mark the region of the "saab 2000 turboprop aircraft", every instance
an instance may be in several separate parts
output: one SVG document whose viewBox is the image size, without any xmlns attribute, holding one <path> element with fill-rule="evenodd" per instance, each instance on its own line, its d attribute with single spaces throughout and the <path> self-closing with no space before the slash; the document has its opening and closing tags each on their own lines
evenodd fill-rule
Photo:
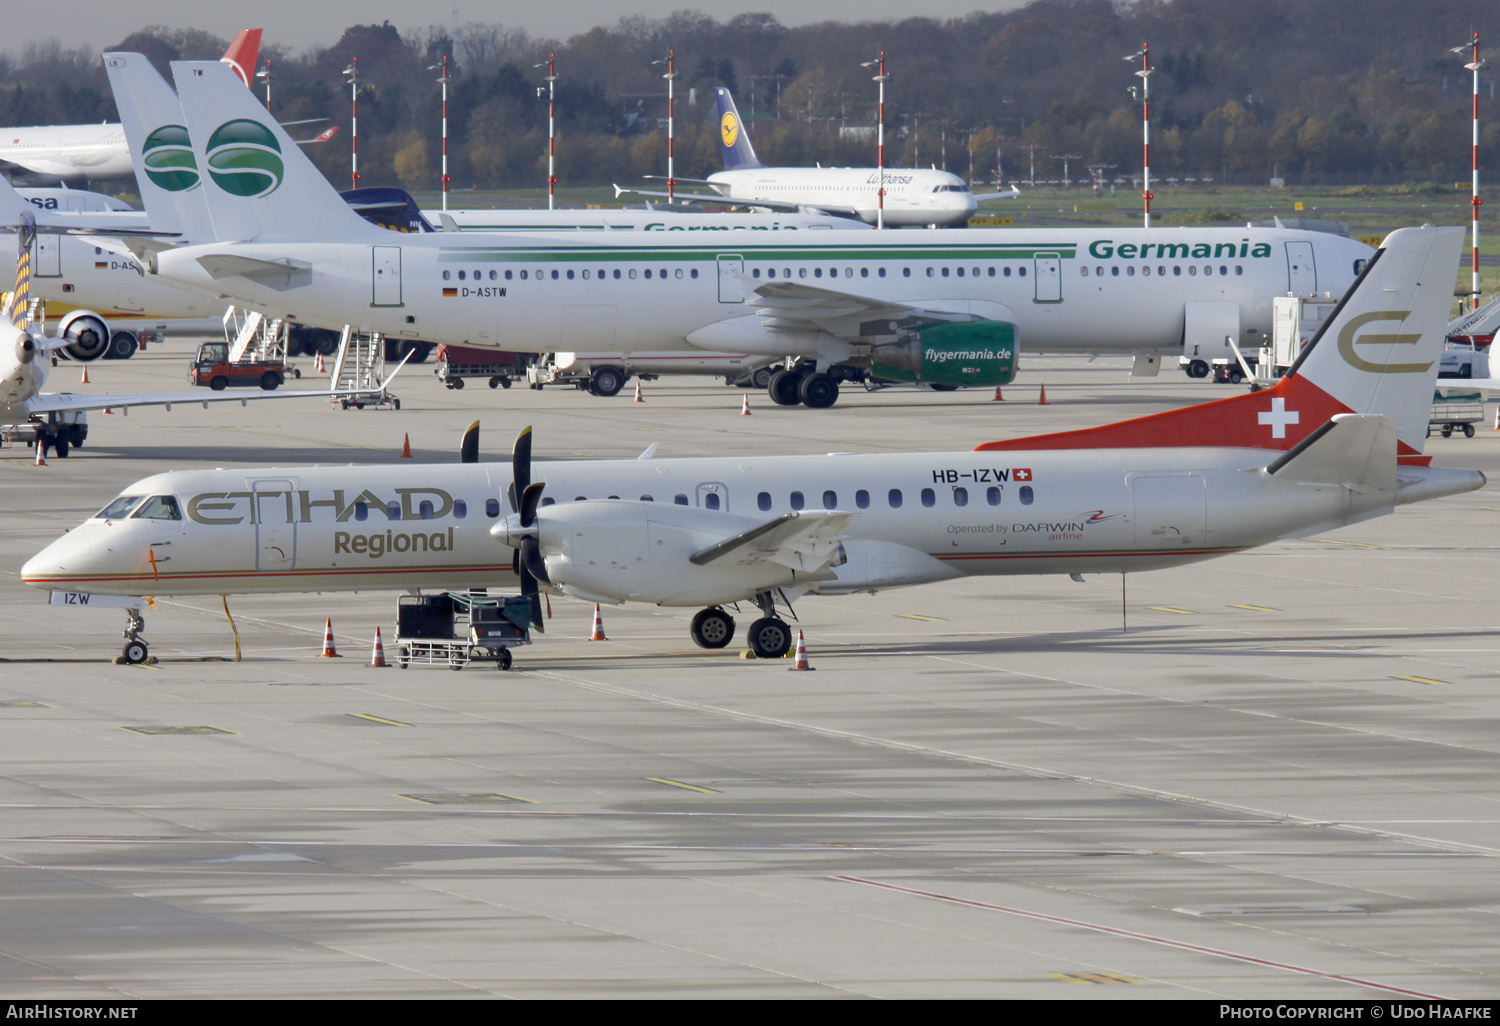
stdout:
<svg viewBox="0 0 1500 1026">
<path fill-rule="evenodd" d="M 122 125 L 103 123 L 96 125 L 40 126 L 0 129 L 0 161 L 17 166 L 35 174 L 66 179 L 85 176 L 93 178 L 129 177 L 135 169 Z M 262 34 L 262 29 L 243 29 L 235 37 L 220 60 L 248 87 L 257 64 Z"/>
<path fill-rule="evenodd" d="M 1486 480 L 1476 471 L 1435 468 L 1421 455 L 1463 229 L 1427 228 L 1395 231 L 1287 375 L 1265 391 L 1079 431 L 984 444 L 972 451 L 654 459 L 655 446 L 637 460 L 532 463 L 530 428 L 522 433 L 511 464 L 178 471 L 144 478 L 25 564 L 22 580 L 41 589 L 122 596 L 502 587 L 518 581 L 523 595 L 545 589 L 587 601 L 705 607 L 693 619 L 693 640 L 712 649 L 729 644 L 736 626 L 724 605 L 748 599 L 762 611 L 747 633 L 749 646 L 760 657 L 785 653 L 791 632 L 776 610 L 804 595 L 842 595 L 978 575 L 1122 573 L 1176 566 L 1390 513 L 1396 506 L 1476 489 Z M 139 629 L 139 601 L 131 602 L 132 630 Z M 126 657 L 145 657 L 137 637 Z"/>
<path fill-rule="evenodd" d="M 693 238 L 653 232 L 606 238 L 493 236 L 462 232 L 410 235 L 383 231 L 359 218 L 227 70 L 211 62 L 176 62 L 173 68 L 194 166 L 155 174 L 165 192 L 142 189 L 155 226 L 161 196 L 174 197 L 189 241 L 208 237 L 188 223 L 206 203 L 213 242 L 181 245 L 155 240 L 121 240 L 149 275 L 294 322 L 364 325 L 389 337 L 529 352 L 660 352 L 697 349 L 798 361 L 773 379 L 769 390 L 776 403 L 827 407 L 837 400 L 839 382 L 866 378 L 993 387 L 1013 380 L 1018 346 L 1033 352 L 1136 353 L 1138 364 L 1189 351 L 1201 359 L 1231 355 L 1226 336 L 1253 345 L 1271 328 L 1271 296 L 1288 291 L 1343 293 L 1372 249 L 1331 234 L 1275 228 L 1081 229 L 888 232 L 749 233 Z M 110 54 L 105 61 L 121 110 L 133 99 L 122 83 L 155 73 L 139 55 Z M 176 124 L 151 131 L 164 138 Z"/>
<path fill-rule="evenodd" d="M 23 211 L 16 231 L 19 247 L 16 269 L 16 283 L 0 321 L 0 434 L 8 441 L 23 437 L 33 441 L 42 454 L 52 447 L 58 457 L 67 457 L 71 448 L 81 447 L 87 436 L 86 413 L 93 410 L 119 409 L 126 415 L 131 407 L 179 405 L 258 401 L 280 399 L 348 397 L 383 392 L 405 361 L 376 388 L 272 392 L 267 391 L 245 394 L 164 393 L 158 394 L 82 394 L 44 391 L 51 361 L 46 354 L 59 349 L 73 350 L 77 343 L 69 336 L 47 338 L 30 330 L 31 256 L 36 228 L 31 214 Z"/>
<path fill-rule="evenodd" d="M 680 203 L 731 204 L 774 211 L 799 212 L 818 211 L 890 227 L 963 225 L 974 214 L 979 200 L 1017 197 L 1021 194 L 1014 186 L 1007 192 L 975 195 L 959 176 L 935 169 L 766 167 L 758 158 L 728 88 L 716 88 L 723 170 L 703 180 L 677 178 L 676 182 L 711 186 L 716 192 L 709 194 L 615 188 L 617 197 L 626 193 L 655 197 L 669 197 Z M 880 191 L 883 186 L 885 194 L 882 205 Z"/>
</svg>

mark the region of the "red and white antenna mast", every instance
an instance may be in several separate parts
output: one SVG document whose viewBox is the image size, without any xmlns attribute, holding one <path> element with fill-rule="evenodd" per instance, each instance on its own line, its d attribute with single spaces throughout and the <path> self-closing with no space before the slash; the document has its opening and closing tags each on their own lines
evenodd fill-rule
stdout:
<svg viewBox="0 0 1500 1026">
<path fill-rule="evenodd" d="M 442 141 L 441 168 L 442 210 L 447 212 L 450 183 L 450 178 L 448 174 L 448 103 L 447 90 L 449 57 L 445 55 L 441 59 L 440 66 L 430 66 L 429 70 L 441 70 L 440 82 L 441 86 L 441 137 Z"/>
<path fill-rule="evenodd" d="M 357 169 L 357 91 L 358 85 L 357 65 L 358 57 L 353 57 L 349 67 L 342 73 L 348 77 L 351 88 L 351 188 L 357 190 L 360 176 Z"/>
<path fill-rule="evenodd" d="M 1149 43 L 1143 43 L 1141 51 L 1123 58 L 1127 61 L 1133 61 L 1138 57 L 1142 63 L 1142 69 L 1133 73 L 1142 80 L 1143 152 L 1143 226 L 1147 228 L 1151 226 L 1150 203 L 1153 197 L 1150 190 L 1149 161 L 1149 78 L 1154 73 L 1149 64 Z"/>
<path fill-rule="evenodd" d="M 669 204 L 673 203 L 675 198 L 675 173 L 674 169 L 675 151 L 674 125 L 675 121 L 675 80 L 677 76 L 675 69 L 675 50 L 670 50 L 667 58 L 651 62 L 655 65 L 666 64 L 667 72 L 662 76 L 668 83 L 668 172 L 667 179 Z"/>
<path fill-rule="evenodd" d="M 861 67 L 876 67 L 879 73 L 872 79 L 879 84 L 878 99 L 878 143 L 877 148 L 878 184 L 877 229 L 883 229 L 883 218 L 885 190 L 884 157 L 884 87 L 889 78 L 885 68 L 886 53 L 881 51 L 876 61 L 862 62 Z"/>
<path fill-rule="evenodd" d="M 547 62 L 533 66 L 538 68 L 546 67 L 548 71 L 546 78 L 549 102 L 548 155 L 548 209 L 553 211 L 555 204 L 555 187 L 557 180 L 555 173 L 555 83 L 557 79 L 555 71 L 555 53 L 551 53 Z"/>
<path fill-rule="evenodd" d="M 1464 66 L 1473 73 L 1472 121 L 1472 187 L 1471 203 L 1472 213 L 1472 264 L 1471 309 L 1477 308 L 1481 290 L 1479 264 L 1479 209 L 1482 203 L 1479 194 L 1479 101 L 1480 71 L 1484 64 L 1479 55 L 1480 35 L 1475 31 L 1471 44 L 1452 48 L 1451 52 L 1459 54 L 1472 50 L 1471 62 Z"/>
</svg>

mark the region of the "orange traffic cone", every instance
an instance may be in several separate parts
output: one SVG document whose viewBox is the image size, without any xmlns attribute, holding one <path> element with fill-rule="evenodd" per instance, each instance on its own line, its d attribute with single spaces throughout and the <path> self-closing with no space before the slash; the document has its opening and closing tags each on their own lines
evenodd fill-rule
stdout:
<svg viewBox="0 0 1500 1026">
<path fill-rule="evenodd" d="M 607 641 L 608 639 L 604 633 L 600 609 L 600 605 L 596 602 L 595 607 L 591 634 L 588 641 Z"/>
<path fill-rule="evenodd" d="M 643 403 L 641 383 L 639 379 L 636 380 L 634 397 L 632 401 L 635 403 Z"/>
<path fill-rule="evenodd" d="M 796 643 L 794 664 L 791 670 L 804 671 L 808 671 L 813 669 L 810 665 L 808 658 L 802 630 L 799 629 Z"/>
<path fill-rule="evenodd" d="M 1500 406 L 1497 406 L 1494 419 L 1493 430 L 1500 431 Z"/>
<path fill-rule="evenodd" d="M 322 645 L 322 650 L 317 657 L 321 658 L 337 658 L 341 657 L 335 648 L 331 627 L 331 618 L 328 618 L 325 625 L 325 632 Z"/>
<path fill-rule="evenodd" d="M 314 365 L 314 372 L 321 374 L 326 372 L 325 368 L 323 355 L 320 351 L 315 354 Z"/>
<path fill-rule="evenodd" d="M 1001 387 L 997 386 L 995 390 L 995 393 L 992 401 L 1004 401 Z"/>
<path fill-rule="evenodd" d="M 404 437 L 403 449 L 400 455 L 400 458 L 413 458 L 409 440 L 409 434 L 405 434 Z"/>
<path fill-rule="evenodd" d="M 744 394 L 741 413 L 740 416 L 752 416 L 748 401 L 748 394 Z"/>
<path fill-rule="evenodd" d="M 34 466 L 41 467 L 47 466 L 44 456 L 44 444 L 39 440 L 35 446 L 36 455 L 35 456 Z"/>
<path fill-rule="evenodd" d="M 1049 405 L 1047 398 L 1046 399 L 1045 384 L 1041 385 L 1039 399 L 1037 405 Z"/>
<path fill-rule="evenodd" d="M 377 625 L 374 638 L 371 661 L 369 665 L 372 667 L 384 668 L 389 666 L 385 658 L 380 630 Z"/>
<path fill-rule="evenodd" d="M 89 384 L 88 368 L 85 364 L 82 370 L 81 384 Z"/>
</svg>

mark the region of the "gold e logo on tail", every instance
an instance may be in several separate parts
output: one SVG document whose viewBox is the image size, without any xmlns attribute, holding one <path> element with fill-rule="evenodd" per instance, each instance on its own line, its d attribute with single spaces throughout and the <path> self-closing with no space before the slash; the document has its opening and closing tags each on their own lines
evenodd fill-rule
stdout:
<svg viewBox="0 0 1500 1026">
<path fill-rule="evenodd" d="M 726 112 L 721 119 L 721 136 L 724 147 L 733 148 L 737 141 L 739 130 L 739 122 L 734 112 Z"/>
<path fill-rule="evenodd" d="M 1348 364 L 1358 370 L 1376 374 L 1423 373 L 1431 367 L 1431 363 L 1398 363 L 1380 364 L 1371 362 L 1358 355 L 1353 347 L 1357 344 L 1378 345 L 1414 345 L 1421 340 L 1421 334 L 1366 334 L 1356 339 L 1354 334 L 1367 324 L 1380 321 L 1395 321 L 1400 323 L 1410 316 L 1411 311 L 1375 311 L 1353 317 L 1338 333 L 1338 352 Z"/>
</svg>

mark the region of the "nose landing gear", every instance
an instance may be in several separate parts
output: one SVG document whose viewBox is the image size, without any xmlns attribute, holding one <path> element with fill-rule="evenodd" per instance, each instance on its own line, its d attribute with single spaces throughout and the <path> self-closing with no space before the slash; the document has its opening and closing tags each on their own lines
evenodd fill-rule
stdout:
<svg viewBox="0 0 1500 1026">
<path fill-rule="evenodd" d="M 122 634 L 125 641 L 119 661 L 129 665 L 140 664 L 155 660 L 150 657 L 147 643 L 138 635 L 144 628 L 144 621 L 139 608 L 128 608 L 127 613 L 127 624 Z"/>
</svg>

